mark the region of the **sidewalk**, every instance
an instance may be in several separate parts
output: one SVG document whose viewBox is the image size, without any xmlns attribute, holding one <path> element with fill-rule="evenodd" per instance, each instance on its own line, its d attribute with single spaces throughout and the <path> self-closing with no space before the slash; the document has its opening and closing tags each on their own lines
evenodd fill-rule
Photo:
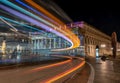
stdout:
<svg viewBox="0 0 120 83">
<path fill-rule="evenodd" d="M 104 61 L 103 62 L 100 58 L 96 60 L 96 58 L 94 57 L 87 57 L 86 60 L 86 62 L 89 62 L 92 66 L 94 69 L 95 76 L 93 77 L 94 79 L 93 83 L 120 83 L 120 59 L 111 59 L 113 58 Z M 64 83 L 91 83 L 93 82 L 89 80 L 88 82 L 89 75 L 90 77 L 91 70 L 90 66 L 87 64 L 85 64 L 85 67 L 79 72 L 71 79 L 70 79 Z"/>
<path fill-rule="evenodd" d="M 86 61 L 88 61 L 91 65 L 92 63 L 93 68 L 94 66 L 95 72 L 94 83 L 120 83 L 120 59 L 115 60 L 117 59 L 112 59 L 104 61 L 99 60 L 101 61 L 98 62 L 95 58 L 91 57 L 88 57 Z"/>
</svg>

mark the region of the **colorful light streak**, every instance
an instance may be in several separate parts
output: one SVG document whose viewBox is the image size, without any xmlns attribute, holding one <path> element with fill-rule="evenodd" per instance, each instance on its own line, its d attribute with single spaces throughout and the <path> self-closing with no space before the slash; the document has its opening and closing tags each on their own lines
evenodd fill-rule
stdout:
<svg viewBox="0 0 120 83">
<path fill-rule="evenodd" d="M 65 76 L 66 76 L 71 73 L 75 71 L 83 66 L 84 66 L 85 62 L 86 61 L 82 61 L 80 64 L 75 67 L 68 70 L 64 72 L 59 74 L 52 78 L 42 82 L 43 83 L 50 83 L 54 82 L 59 79 L 64 77 Z M 41 82 L 40 81 L 40 83 L 41 83 Z"/>
<path fill-rule="evenodd" d="M 65 24 L 54 16 L 42 7 L 31 0 L 24 0 L 27 2 L 31 5 L 37 9 L 42 12 L 50 18 L 54 20 L 59 23 L 59 27 L 58 25 L 59 29 L 61 26 L 62 30 L 61 31 L 67 30 L 66 31 L 67 33 L 72 34 L 74 33 L 70 33 L 72 32 L 65 28 L 67 27 L 64 26 Z M 64 27 L 64 28 L 63 29 L 63 27 Z"/>
<path fill-rule="evenodd" d="M 26 10 L 12 3 L 7 0 L 1 0 L 0 2 L 4 3 L 4 4 L 9 6 L 19 11 L 32 17 L 48 25 L 52 27 L 56 27 L 56 26 L 45 20 L 37 16 Z"/>
<path fill-rule="evenodd" d="M 1 18 L 0 19 L 0 20 L 4 22 L 6 24 L 11 27 L 10 30 L 18 34 L 22 35 L 26 37 L 27 37 L 29 36 L 19 33 L 17 29 L 8 22 Z"/>
<path fill-rule="evenodd" d="M 43 19 L 31 13 L 20 7 L 6 0 L 2 1 L 1 2 L 3 3 L 21 12 L 35 18 L 36 19 L 43 22 L 44 23 L 52 27 L 58 27 L 60 26 L 55 26 L 55 25 L 50 23 L 47 21 L 46 21 Z M 56 28 L 57 30 L 60 29 L 58 30 L 64 34 L 68 34 L 65 32 L 63 32 L 65 31 L 58 28 Z M 67 30 L 67 32 L 68 32 L 68 31 Z"/>
<path fill-rule="evenodd" d="M 52 32 L 65 39 L 71 43 L 73 45 L 71 40 L 69 39 L 61 33 L 58 32 L 48 26 L 43 24 L 36 20 L 30 17 L 16 11 L 12 9 L 1 4 L 0 5 L 1 9 L 2 9 L 12 14 L 25 20 L 38 26 L 48 31 L 51 29 L 51 33 Z"/>
<path fill-rule="evenodd" d="M 12 15 L 2 10 L 0 10 L 0 13 L 2 13 L 8 16 L 12 16 Z"/>
<path fill-rule="evenodd" d="M 57 22 L 64 25 L 64 23 L 60 21 L 60 20 L 55 17 L 50 13 L 42 7 L 31 0 L 25 0 L 25 1 L 37 9 L 43 13 L 47 16 L 51 18 Z"/>
<path fill-rule="evenodd" d="M 34 2 L 32 1 L 34 0 L 25 0 L 25 1 L 37 9 L 42 12 L 50 18 L 54 20 L 58 23 L 59 23 L 59 29 L 61 27 L 63 32 L 64 29 L 67 33 L 68 33 L 73 35 L 74 34 L 68 29 L 70 28 L 67 28 L 64 26 L 65 24 L 57 18 L 50 13 L 41 6 L 37 4 Z M 75 36 L 75 33 L 74 35 Z"/>
<path fill-rule="evenodd" d="M 4 19 L 0 18 L 0 20 L 4 22 L 6 24 L 12 28 L 9 29 L 15 32 L 19 31 L 16 29 L 16 28 L 6 21 Z"/>
<path fill-rule="evenodd" d="M 67 60 L 65 61 L 60 62 L 53 64 L 51 64 L 46 66 L 35 68 L 29 71 L 28 72 L 28 73 L 33 72 L 39 71 L 44 69 L 57 66 L 71 62 L 73 60 Z"/>
<path fill-rule="evenodd" d="M 23 2 L 19 0 L 17 0 L 15 1 L 22 5 L 31 10 L 39 15 L 52 22 L 56 24 L 59 24 L 57 23 L 53 20 L 41 13 L 28 5 Z"/>
<path fill-rule="evenodd" d="M 0 18 L 2 18 L 13 23 L 15 23 L 19 25 L 24 26 L 37 31 L 44 32 L 38 29 L 27 25 L 16 21 L 2 16 L 0 16 Z"/>
<path fill-rule="evenodd" d="M 48 15 L 46 16 L 52 18 L 52 20 L 57 21 L 60 26 L 53 26 L 56 24 L 52 24 L 48 22 L 48 25 L 51 25 L 49 26 L 45 25 L 44 24 L 36 20 L 35 20 L 36 18 L 37 20 L 38 18 L 37 17 L 39 16 L 36 16 L 33 14 L 23 9 L 20 7 L 19 7 L 16 5 L 6 0 L 2 0 L 4 1 L 0 1 L 3 2 L 5 4 L 18 9 L 15 10 L 19 9 L 19 11 L 23 12 L 25 14 L 31 14 L 33 15 L 29 15 L 31 16 L 35 17 L 34 22 L 36 22 L 37 21 L 37 23 L 36 23 L 35 24 L 40 27 L 47 30 L 48 31 L 52 32 L 65 39 L 71 43 L 72 44 L 71 47 L 67 48 L 58 49 L 54 49 L 51 51 L 60 51 L 72 49 L 78 47 L 80 45 L 80 41 L 78 37 L 72 32 L 67 28 L 63 26 L 66 25 L 58 19 L 48 12 L 43 8 L 35 3 L 31 0 L 24 0 L 30 4 L 33 3 L 33 6 L 41 12 L 42 12 L 46 15 Z M 42 25 L 38 25 L 39 23 L 42 24 L 44 25 Z M 47 28 L 45 27 L 43 26 L 47 26 Z M 26 20 L 23 18 L 22 18 L 22 19 Z M 60 27 L 61 25 L 63 27 Z M 28 17 L 27 20 L 28 22 Z M 31 19 L 33 20 L 32 17 Z M 30 22 L 32 23 L 31 20 Z M 41 19 L 39 18 L 39 20 Z M 43 22 L 43 20 L 41 21 Z M 49 31 L 48 29 L 49 27 Z M 46 25 L 46 22 L 45 23 Z M 53 28 L 55 29 L 52 29 Z"/>
<path fill-rule="evenodd" d="M 58 19 L 46 10 L 42 7 L 34 2 L 32 1 L 34 0 L 25 0 L 26 2 L 30 4 L 30 5 L 34 7 L 46 15 L 54 20 L 59 23 L 60 26 L 62 26 L 61 29 L 61 31 L 64 31 L 68 34 L 63 34 L 65 35 L 73 42 L 73 46 L 68 49 L 70 49 L 75 48 L 80 46 L 80 41 L 78 37 L 72 32 L 67 28 L 63 26 L 66 25 Z M 65 50 L 67 49 L 53 49 L 53 51 L 60 51 Z M 59 26 L 59 28 L 60 28 L 60 27 Z"/>
</svg>

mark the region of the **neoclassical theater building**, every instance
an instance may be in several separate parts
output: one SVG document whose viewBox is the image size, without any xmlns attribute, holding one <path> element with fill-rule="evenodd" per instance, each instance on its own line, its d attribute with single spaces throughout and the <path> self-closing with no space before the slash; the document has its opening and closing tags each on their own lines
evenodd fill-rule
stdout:
<svg viewBox="0 0 120 83">
<path fill-rule="evenodd" d="M 93 26 L 92 26 L 87 23 L 83 21 L 79 22 L 73 23 L 66 25 L 68 26 L 73 30 L 76 35 L 78 35 L 81 41 L 81 44 L 79 48 L 76 49 L 79 50 L 83 50 L 85 55 L 94 56 L 96 56 L 97 51 L 99 55 L 100 56 L 104 54 L 109 55 L 113 54 L 112 53 L 111 38 L 111 36 L 109 36 L 106 34 L 102 32 Z"/>
</svg>

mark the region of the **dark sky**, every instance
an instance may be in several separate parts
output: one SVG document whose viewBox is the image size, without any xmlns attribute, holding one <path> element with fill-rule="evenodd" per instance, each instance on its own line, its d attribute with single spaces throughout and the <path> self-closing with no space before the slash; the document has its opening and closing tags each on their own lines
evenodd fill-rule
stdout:
<svg viewBox="0 0 120 83">
<path fill-rule="evenodd" d="M 74 22 L 81 21 L 83 20 L 84 21 L 91 25 L 96 27 L 98 29 L 107 34 L 111 36 L 112 32 L 114 32 L 115 31 L 117 35 L 118 41 L 120 41 L 120 14 L 120 7 L 119 2 L 110 1 L 112 2 L 109 1 L 111 0 L 105 1 L 106 0 L 102 1 L 94 0 L 94 2 L 91 2 L 91 0 L 85 1 L 86 0 L 81 1 L 83 0 L 52 0 L 61 7 Z"/>
</svg>

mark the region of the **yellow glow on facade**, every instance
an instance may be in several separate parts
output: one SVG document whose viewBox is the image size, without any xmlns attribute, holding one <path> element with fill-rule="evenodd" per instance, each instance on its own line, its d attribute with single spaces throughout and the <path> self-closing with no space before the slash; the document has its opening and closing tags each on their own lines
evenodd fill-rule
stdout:
<svg viewBox="0 0 120 83">
<path fill-rule="evenodd" d="M 1 50 L 2 50 L 3 55 L 5 55 L 6 47 L 5 39 L 2 44 Z"/>
</svg>

